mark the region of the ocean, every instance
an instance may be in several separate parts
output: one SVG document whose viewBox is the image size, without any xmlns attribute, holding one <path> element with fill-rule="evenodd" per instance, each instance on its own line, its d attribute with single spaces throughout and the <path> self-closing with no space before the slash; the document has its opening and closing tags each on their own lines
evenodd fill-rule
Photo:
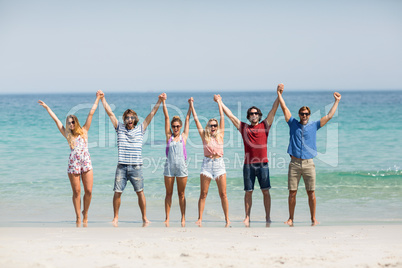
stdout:
<svg viewBox="0 0 402 268">
<path fill-rule="evenodd" d="M 402 134 L 402 91 L 344 91 L 336 115 L 317 134 L 318 155 L 315 159 L 317 178 L 316 194 L 317 200 L 317 219 L 324 225 L 381 224 L 402 224 L 402 149 L 400 141 Z M 46 111 L 36 101 L 43 100 L 56 114 L 63 123 L 68 114 L 76 114 L 82 126 L 95 99 L 94 94 L 58 94 L 0 95 L 0 226 L 47 226 L 58 225 L 75 226 L 75 216 L 71 199 L 72 193 L 67 174 L 67 162 L 70 151 L 67 143 Z M 112 203 L 114 176 L 117 163 L 116 134 L 101 102 L 93 118 L 89 134 L 89 146 L 94 172 L 93 196 L 89 214 L 89 226 L 109 225 L 113 217 Z M 152 222 L 150 226 L 163 226 L 165 190 L 163 176 L 163 165 L 165 161 L 165 141 L 163 112 L 161 107 L 146 132 L 143 148 L 145 194 L 147 202 L 147 216 Z M 286 152 L 289 140 L 289 128 L 279 107 L 268 138 L 268 152 L 271 181 L 272 206 L 271 211 L 272 227 L 281 226 L 288 217 L 287 171 L 290 158 Z M 242 173 L 244 150 L 240 134 L 226 117 L 224 155 L 227 171 L 227 189 L 229 204 L 229 214 L 233 227 L 242 226 L 244 215 L 244 197 Z M 186 191 L 187 208 L 186 212 L 187 226 L 194 226 L 198 216 L 197 207 L 200 187 L 199 174 L 203 156 L 202 143 L 192 117 L 190 121 L 190 132 L 187 144 L 189 174 Z M 167 102 L 170 116 L 178 115 L 184 118 L 188 108 L 188 98 L 193 96 L 197 113 L 203 126 L 211 118 L 219 118 L 218 107 L 213 100 L 213 93 L 168 93 Z M 220 93 L 224 102 L 240 120 L 246 122 L 246 110 L 254 104 L 262 110 L 264 118 L 270 110 L 276 97 L 276 92 L 251 92 L 226 92 Z M 309 106 L 312 112 L 311 120 L 317 120 L 328 112 L 334 102 L 333 91 L 290 92 L 284 91 L 284 99 L 292 114 L 296 117 L 299 108 L 304 105 Z M 105 90 L 105 96 L 119 121 L 126 108 L 134 109 L 140 117 L 140 123 L 147 116 L 160 93 L 109 93 Z M 141 226 L 141 216 L 133 186 L 129 183 L 122 197 L 119 219 L 121 227 Z M 204 211 L 204 226 L 224 226 L 224 218 L 216 185 L 212 180 Z M 295 225 L 309 225 L 310 218 L 306 192 L 302 181 L 299 186 L 295 216 Z M 257 183 L 253 196 L 253 204 L 251 212 L 251 227 L 265 227 L 264 212 L 261 192 Z M 175 189 L 171 212 L 171 226 L 180 226 L 180 214 L 176 189 Z"/>
</svg>

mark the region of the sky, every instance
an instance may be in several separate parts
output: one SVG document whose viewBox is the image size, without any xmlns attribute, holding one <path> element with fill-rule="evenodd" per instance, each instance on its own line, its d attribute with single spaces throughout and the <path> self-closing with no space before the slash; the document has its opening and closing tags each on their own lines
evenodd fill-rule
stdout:
<svg viewBox="0 0 402 268">
<path fill-rule="evenodd" d="M 201 0 L 96 1 L 0 0 L 0 94 L 17 93 L 45 93 L 94 92 L 99 89 L 110 92 L 213 91 L 275 90 L 278 83 L 285 83 L 285 90 L 402 90 L 402 0 L 339 0 L 335 1 L 291 0 L 274 1 L 262 0 Z"/>
</svg>

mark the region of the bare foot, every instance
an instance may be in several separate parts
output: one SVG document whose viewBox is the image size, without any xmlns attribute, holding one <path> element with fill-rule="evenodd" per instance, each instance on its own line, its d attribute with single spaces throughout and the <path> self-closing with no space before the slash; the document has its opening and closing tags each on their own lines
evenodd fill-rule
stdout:
<svg viewBox="0 0 402 268">
<path fill-rule="evenodd" d="M 230 227 L 230 220 L 227 220 L 225 226 L 225 228 Z"/>
<path fill-rule="evenodd" d="M 181 219 L 181 226 L 184 227 L 185 227 L 185 219 L 184 215 Z"/>
<path fill-rule="evenodd" d="M 311 226 L 315 226 L 321 223 L 319 222 L 318 221 L 318 220 L 314 218 L 313 220 L 312 218 L 312 222 Z"/>
<path fill-rule="evenodd" d="M 288 226 L 292 227 L 295 226 L 293 224 L 293 220 L 292 219 L 288 219 L 288 220 L 283 223 L 290 225 Z"/>
<path fill-rule="evenodd" d="M 143 217 L 142 221 L 143 219 L 143 223 L 142 227 L 146 227 L 151 223 L 146 217 Z"/>
<path fill-rule="evenodd" d="M 250 220 L 249 216 L 245 216 L 247 217 L 243 220 L 243 222 L 245 225 L 245 227 L 250 227 Z"/>
<path fill-rule="evenodd" d="M 168 219 L 164 221 L 165 226 L 168 227 L 170 226 L 169 221 L 169 219 Z"/>
<path fill-rule="evenodd" d="M 82 211 L 83 217 L 83 223 L 86 224 L 88 223 L 88 212 Z"/>
<path fill-rule="evenodd" d="M 114 227 L 118 227 L 118 218 L 114 218 L 112 222 L 112 223 Z"/>
<path fill-rule="evenodd" d="M 198 219 L 196 222 L 196 224 L 200 227 L 202 227 L 202 219 Z"/>
<path fill-rule="evenodd" d="M 81 225 L 81 220 L 79 217 L 76 221 L 76 227 L 80 227 Z"/>
</svg>

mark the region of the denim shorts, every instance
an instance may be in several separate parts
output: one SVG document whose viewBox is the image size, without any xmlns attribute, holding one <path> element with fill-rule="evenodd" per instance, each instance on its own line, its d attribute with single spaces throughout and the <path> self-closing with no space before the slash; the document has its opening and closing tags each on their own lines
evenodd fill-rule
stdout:
<svg viewBox="0 0 402 268">
<path fill-rule="evenodd" d="M 201 169 L 201 174 L 206 176 L 214 180 L 215 180 L 220 176 L 226 173 L 225 164 L 222 157 L 214 159 L 206 157 L 204 157 L 203 162 Z"/>
<path fill-rule="evenodd" d="M 171 163 L 171 161 L 166 160 L 164 167 L 164 176 L 169 177 L 187 177 L 188 175 L 188 171 L 186 163 L 184 159 L 181 161 L 176 162 L 178 163 Z"/>
<path fill-rule="evenodd" d="M 268 163 L 254 163 L 250 164 L 244 164 L 243 168 L 244 190 L 247 191 L 252 191 L 254 190 L 255 178 L 257 176 L 261 191 L 262 190 L 266 190 L 271 188 L 270 182 L 269 171 Z"/>
<path fill-rule="evenodd" d="M 135 192 L 140 192 L 143 190 L 144 186 L 143 178 L 142 165 L 134 165 L 118 164 L 117 166 L 115 178 L 114 189 L 115 192 L 123 192 L 127 184 L 127 181 L 130 180 L 130 181 L 133 186 Z"/>
</svg>

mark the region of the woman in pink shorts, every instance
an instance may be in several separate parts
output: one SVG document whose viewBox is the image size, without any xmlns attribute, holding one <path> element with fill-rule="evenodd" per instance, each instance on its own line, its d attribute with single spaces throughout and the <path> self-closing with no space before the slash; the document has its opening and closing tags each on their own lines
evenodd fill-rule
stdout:
<svg viewBox="0 0 402 268">
<path fill-rule="evenodd" d="M 83 200 L 84 206 L 82 213 L 84 226 L 88 223 L 88 210 L 91 202 L 93 181 L 93 174 L 91 161 L 89 152 L 88 151 L 88 133 L 92 120 L 93 115 L 97 108 L 100 98 L 103 93 L 99 90 L 96 94 L 96 100 L 88 115 L 87 119 L 83 127 L 81 127 L 77 118 L 75 115 L 68 115 L 66 121 L 66 129 L 55 114 L 43 101 L 39 100 L 38 103 L 45 108 L 51 117 L 55 122 L 62 135 L 66 138 L 71 150 L 68 163 L 68 170 L 67 170 L 73 193 L 72 199 L 76 215 L 76 223 L 77 227 L 81 225 L 81 216 L 80 212 L 81 208 L 80 177 L 81 176 L 85 192 Z"/>
<path fill-rule="evenodd" d="M 229 206 L 226 191 L 226 171 L 223 159 L 224 116 L 223 109 L 220 95 L 215 95 L 214 100 L 218 103 L 220 118 L 220 124 L 217 119 L 210 119 L 204 129 L 198 119 L 193 103 L 193 98 L 189 98 L 190 105 L 197 128 L 202 140 L 204 149 L 204 157 L 200 175 L 200 181 L 201 187 L 200 196 L 198 204 L 198 208 L 199 214 L 197 224 L 201 226 L 202 222 L 202 217 L 209 188 L 211 180 L 215 180 L 217 184 L 226 223 L 226 227 L 229 226 L 230 222 L 228 214 Z"/>
</svg>

